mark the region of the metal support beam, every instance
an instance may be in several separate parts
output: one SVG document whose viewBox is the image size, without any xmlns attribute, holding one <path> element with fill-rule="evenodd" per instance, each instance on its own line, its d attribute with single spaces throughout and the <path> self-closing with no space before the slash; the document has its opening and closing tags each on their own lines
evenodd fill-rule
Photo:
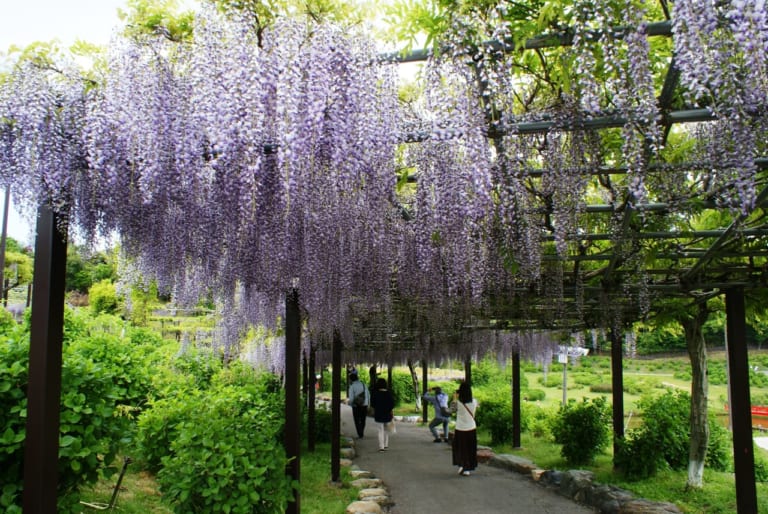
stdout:
<svg viewBox="0 0 768 514">
<path fill-rule="evenodd" d="M 524 43 L 522 49 L 527 50 L 567 46 L 573 45 L 575 32 L 571 27 L 556 33 L 544 34 L 527 39 Z M 424 61 L 431 57 L 434 53 L 432 49 L 417 49 L 406 53 L 396 52 L 380 55 L 379 60 L 384 62 L 403 63 Z M 520 50 L 520 46 L 511 39 L 502 41 L 496 40 L 489 40 L 479 44 L 488 51 L 501 52 L 507 53 Z M 666 20 L 646 24 L 645 33 L 649 36 L 671 36 L 671 29 L 672 25 L 670 21 Z M 622 26 L 610 28 L 613 37 L 620 39 L 626 36 L 634 28 Z M 604 31 L 600 30 L 592 30 L 583 32 L 582 37 L 592 41 L 598 41 Z"/>
<path fill-rule="evenodd" d="M 297 289 L 293 289 L 286 295 L 285 310 L 285 441 L 286 454 L 289 460 L 286 472 L 297 484 L 300 480 L 301 425 L 300 406 L 301 342 L 300 338 L 301 330 L 301 323 L 299 305 L 299 295 Z M 294 492 L 294 501 L 287 503 L 286 514 L 298 514 L 300 510 L 300 492 L 297 488 Z"/>
<path fill-rule="evenodd" d="M 26 514 L 55 514 L 57 510 L 57 494 L 62 352 L 67 239 L 58 230 L 59 218 L 49 206 L 41 206 L 38 210 L 34 268 L 34 294 L 32 303 L 29 363 L 29 374 L 24 469 L 23 509 Z"/>
<path fill-rule="evenodd" d="M 341 369 L 342 343 L 340 333 L 335 329 L 332 340 L 332 390 L 331 413 L 332 417 L 331 450 L 331 482 L 336 483 L 340 482 L 340 440 L 341 430 L 340 415 L 341 393 Z"/>
<path fill-rule="evenodd" d="M 725 293 L 729 380 L 730 384 L 730 409 L 732 424 L 735 480 L 737 507 L 737 513 L 750 514 L 758 512 L 755 481 L 749 375 L 748 355 L 746 341 L 746 330 L 744 296 L 742 288 L 729 288 Z"/>
<path fill-rule="evenodd" d="M 707 264 L 716 257 L 717 253 L 730 239 L 732 235 L 736 232 L 743 222 L 747 219 L 748 215 L 743 213 L 736 217 L 733 221 L 720 235 L 716 241 L 711 245 L 705 254 L 690 270 L 681 277 L 682 282 L 690 281 L 693 277 L 705 268 Z M 759 206 L 768 199 L 768 187 L 761 190 L 754 205 Z M 742 235 L 748 231 L 741 231 Z"/>
</svg>

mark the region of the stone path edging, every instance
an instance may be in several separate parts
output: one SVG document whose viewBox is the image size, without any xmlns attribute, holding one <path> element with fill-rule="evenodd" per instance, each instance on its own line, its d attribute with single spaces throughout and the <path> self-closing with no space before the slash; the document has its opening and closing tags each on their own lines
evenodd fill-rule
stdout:
<svg viewBox="0 0 768 514">
<path fill-rule="evenodd" d="M 352 438 L 342 437 L 341 464 L 350 467 L 350 474 L 354 480 L 349 484 L 359 489 L 357 500 L 349 504 L 345 510 L 345 514 L 380 514 L 388 512 L 390 507 L 393 503 L 388 490 L 384 485 L 381 479 L 377 478 L 369 471 L 362 470 L 352 463 L 352 459 L 356 456 L 355 443 Z"/>
<path fill-rule="evenodd" d="M 594 473 L 584 470 L 571 470 L 567 471 L 547 470 L 540 469 L 530 460 L 510 454 L 492 454 L 487 461 L 488 465 L 528 475 L 535 481 L 547 487 L 554 489 L 561 495 L 571 499 L 581 504 L 595 508 L 602 514 L 678 514 L 682 512 L 676 505 L 668 502 L 655 502 L 648 500 L 634 498 L 630 492 L 617 487 L 594 482 Z M 478 449 L 478 454 L 481 450 L 491 450 L 487 447 Z"/>
</svg>

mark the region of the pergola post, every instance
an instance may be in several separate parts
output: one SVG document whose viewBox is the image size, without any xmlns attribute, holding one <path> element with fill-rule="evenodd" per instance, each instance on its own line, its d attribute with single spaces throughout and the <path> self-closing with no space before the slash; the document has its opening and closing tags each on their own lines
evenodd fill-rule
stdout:
<svg viewBox="0 0 768 514">
<path fill-rule="evenodd" d="M 59 216 L 48 206 L 41 206 L 38 210 L 34 266 L 34 296 L 32 301 L 29 364 L 28 395 L 24 465 L 23 511 L 29 514 L 55 514 L 57 510 L 57 497 L 59 436 L 64 305 L 67 242 L 58 229 Z"/>
<path fill-rule="evenodd" d="M 289 460 L 287 472 L 292 479 L 298 483 L 300 479 L 300 402 L 300 378 L 301 368 L 300 364 L 301 348 L 300 334 L 301 326 L 298 291 L 294 288 L 286 296 L 285 346 L 285 440 L 286 454 Z M 300 493 L 298 489 L 294 491 L 294 501 L 287 503 L 286 514 L 298 514 L 300 510 Z"/>
<path fill-rule="evenodd" d="M 730 399 L 729 409 L 731 413 L 737 509 L 737 513 L 758 513 L 754 468 L 754 451 L 753 447 L 748 355 L 746 340 L 745 310 L 743 288 L 727 288 L 725 293 L 726 315 L 726 328 L 727 332 Z"/>
<path fill-rule="evenodd" d="M 341 337 L 338 330 L 334 330 L 332 341 L 332 393 L 331 410 L 332 420 L 331 443 L 331 482 L 336 483 L 340 482 L 340 441 L 341 425 L 340 414 L 341 392 L 341 362 L 342 346 Z"/>
<path fill-rule="evenodd" d="M 316 440 L 315 436 L 316 426 L 316 386 L 317 382 L 316 373 L 316 349 L 314 344 L 310 345 L 308 364 L 308 376 L 307 407 L 308 416 L 307 417 L 307 443 L 309 452 L 314 452 Z"/>
<path fill-rule="evenodd" d="M 471 386 L 472 384 L 472 363 L 471 356 L 467 356 L 464 363 L 465 375 L 465 382 Z"/>
<path fill-rule="evenodd" d="M 612 390 L 613 414 L 613 436 L 614 460 L 619 450 L 618 446 L 620 441 L 624 436 L 623 377 L 623 352 L 622 331 L 616 327 L 612 327 L 610 331 L 611 347 Z"/>
<path fill-rule="evenodd" d="M 425 357 L 422 361 L 422 396 L 428 392 L 428 362 Z M 427 402 L 422 402 L 422 419 L 424 423 L 428 423 L 428 407 Z"/>
<path fill-rule="evenodd" d="M 521 448 L 521 395 L 520 372 L 520 354 L 519 350 L 515 350 L 513 354 L 512 381 L 512 419 L 513 427 L 512 442 L 513 448 Z"/>
</svg>

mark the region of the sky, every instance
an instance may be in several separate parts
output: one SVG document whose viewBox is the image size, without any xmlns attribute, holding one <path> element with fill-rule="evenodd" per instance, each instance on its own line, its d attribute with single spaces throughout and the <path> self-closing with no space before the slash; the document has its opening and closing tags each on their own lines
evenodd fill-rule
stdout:
<svg viewBox="0 0 768 514">
<path fill-rule="evenodd" d="M 34 42 L 58 40 L 65 47 L 79 39 L 96 44 L 107 44 L 115 28 L 121 25 L 116 10 L 125 7 L 126 0 L 0 0 L 0 52 L 6 53 L 11 46 L 24 47 Z M 25 244 L 34 245 L 34 227 L 21 218 L 11 202 L 8 223 L 8 235 Z M 0 195 L 0 206 L 4 196 Z"/>
</svg>

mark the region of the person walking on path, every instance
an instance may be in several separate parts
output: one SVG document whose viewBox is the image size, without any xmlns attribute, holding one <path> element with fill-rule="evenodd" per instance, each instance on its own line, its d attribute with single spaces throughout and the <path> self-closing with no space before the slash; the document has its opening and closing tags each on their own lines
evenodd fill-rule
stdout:
<svg viewBox="0 0 768 514">
<path fill-rule="evenodd" d="M 394 399 L 392 393 L 388 390 L 387 380 L 383 378 L 377 378 L 376 387 L 371 398 L 371 404 L 374 410 L 374 419 L 378 426 L 378 433 L 379 453 L 388 449 L 389 434 L 394 428 L 393 414 L 394 406 Z"/>
<path fill-rule="evenodd" d="M 475 413 L 478 405 L 477 401 L 473 398 L 470 384 L 465 381 L 460 384 L 457 393 L 457 416 L 452 451 L 452 461 L 454 466 L 459 466 L 458 471 L 460 475 L 469 476 L 471 471 L 475 470 L 477 466 L 477 435 L 475 417 Z"/>
<path fill-rule="evenodd" d="M 441 387 L 432 387 L 433 394 L 426 393 L 422 396 L 423 400 L 431 402 L 435 411 L 435 416 L 429 424 L 429 429 L 434 438 L 433 442 L 437 443 L 442 442 L 436 427 L 442 424 L 443 428 L 443 437 L 442 441 L 448 442 L 448 427 L 450 419 L 450 409 L 448 405 L 448 395 L 442 392 Z"/>
<path fill-rule="evenodd" d="M 348 403 L 352 408 L 353 417 L 355 426 L 357 432 L 358 438 L 363 438 L 370 399 L 370 394 L 366 386 L 359 378 L 357 373 L 353 371 L 349 376 L 350 384 L 348 390 Z"/>
</svg>

